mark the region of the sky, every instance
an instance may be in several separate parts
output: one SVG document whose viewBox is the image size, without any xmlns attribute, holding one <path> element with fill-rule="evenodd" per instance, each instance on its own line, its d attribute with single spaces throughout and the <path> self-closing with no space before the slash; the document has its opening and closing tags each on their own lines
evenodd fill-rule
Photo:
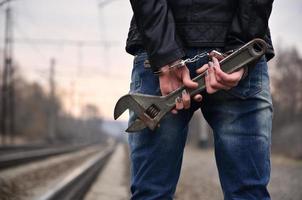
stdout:
<svg viewBox="0 0 302 200">
<path fill-rule="evenodd" d="M 99 7 L 100 0 L 16 0 L 12 3 L 13 15 L 13 27 L 15 40 L 14 49 L 14 55 L 20 71 L 29 81 L 39 81 L 47 90 L 50 64 L 52 58 L 56 60 L 56 72 L 57 94 L 62 97 L 65 110 L 76 115 L 80 115 L 82 106 L 86 104 L 94 104 L 98 106 L 102 116 L 107 119 L 112 119 L 114 105 L 120 96 L 128 92 L 133 57 L 125 52 L 125 45 L 132 12 L 129 1 L 123 0 L 113 0 L 104 6 Z M 294 45 L 302 52 L 302 40 L 301 36 L 302 28 L 300 20 L 302 16 L 302 0 L 289 0 L 287 1 L 275 1 L 270 23 L 273 40 L 276 47 L 288 47 Z M 0 7 L 0 51 L 3 47 L 4 19 L 4 7 Z M 123 115 L 122 119 L 126 119 L 128 115 Z"/>
</svg>

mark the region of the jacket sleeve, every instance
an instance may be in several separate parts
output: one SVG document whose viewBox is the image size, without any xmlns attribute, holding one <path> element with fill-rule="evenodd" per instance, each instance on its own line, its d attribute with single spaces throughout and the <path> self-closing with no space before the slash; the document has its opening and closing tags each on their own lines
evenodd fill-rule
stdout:
<svg viewBox="0 0 302 200">
<path fill-rule="evenodd" d="M 168 5 L 167 0 L 130 0 L 131 5 L 133 10 L 136 23 L 139 31 L 142 37 L 144 47 L 147 51 L 150 63 L 154 71 L 165 65 L 181 58 L 185 55 L 182 46 L 181 41 L 176 32 L 174 19 L 173 14 L 171 10 Z"/>
<path fill-rule="evenodd" d="M 273 0 L 238 0 L 238 4 L 237 11 L 234 15 L 233 20 L 230 26 L 227 36 L 226 42 L 225 51 L 236 49 L 243 45 L 245 43 L 255 38 L 260 38 L 264 39 L 265 35 L 269 32 L 268 23 L 269 19 L 272 9 Z"/>
</svg>

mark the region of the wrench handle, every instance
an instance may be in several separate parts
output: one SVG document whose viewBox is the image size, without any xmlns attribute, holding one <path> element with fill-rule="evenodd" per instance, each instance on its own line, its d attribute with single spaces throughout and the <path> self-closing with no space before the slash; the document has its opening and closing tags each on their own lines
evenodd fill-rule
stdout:
<svg viewBox="0 0 302 200">
<path fill-rule="evenodd" d="M 220 64 L 222 71 L 229 74 L 249 64 L 254 61 L 256 61 L 262 57 L 265 53 L 267 49 L 267 45 L 266 42 L 261 39 L 254 39 L 249 42 L 220 61 Z M 171 109 L 173 109 L 175 105 L 175 100 L 177 97 L 181 97 L 181 93 L 185 88 L 190 95 L 191 96 L 193 96 L 201 92 L 205 89 L 205 73 L 203 73 L 199 75 L 192 79 L 193 81 L 198 83 L 198 88 L 194 89 L 187 88 L 183 86 L 166 96 L 166 101 L 167 105 L 171 106 Z"/>
</svg>

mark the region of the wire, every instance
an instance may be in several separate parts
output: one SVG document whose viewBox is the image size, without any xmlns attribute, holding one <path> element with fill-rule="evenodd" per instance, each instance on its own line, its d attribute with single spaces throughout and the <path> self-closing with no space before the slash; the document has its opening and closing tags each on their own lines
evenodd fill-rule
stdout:
<svg viewBox="0 0 302 200">
<path fill-rule="evenodd" d="M 81 45 L 82 46 L 91 47 L 110 46 L 119 46 L 120 44 L 120 42 L 114 41 L 106 41 L 88 40 L 74 40 L 59 38 L 60 39 L 42 38 L 15 38 L 14 40 L 18 43 L 35 43 L 43 45 L 64 45 L 77 46 Z"/>
<path fill-rule="evenodd" d="M 42 51 L 41 51 L 38 46 L 30 44 L 29 46 L 31 47 L 33 51 L 37 53 L 42 59 L 43 60 L 47 60 L 46 54 L 45 56 L 42 52 L 41 54 Z M 17 29 L 19 33 L 21 33 L 22 36 L 23 34 L 26 38 L 27 35 L 23 30 L 17 20 L 14 20 L 14 25 L 15 29 Z M 15 37 L 14 39 L 14 43 L 18 42 L 17 41 Z"/>
<path fill-rule="evenodd" d="M 100 8 L 101 8 L 109 4 L 110 3 L 115 2 L 113 1 L 118 1 L 116 0 L 101 0 L 98 5 L 99 7 Z"/>
</svg>

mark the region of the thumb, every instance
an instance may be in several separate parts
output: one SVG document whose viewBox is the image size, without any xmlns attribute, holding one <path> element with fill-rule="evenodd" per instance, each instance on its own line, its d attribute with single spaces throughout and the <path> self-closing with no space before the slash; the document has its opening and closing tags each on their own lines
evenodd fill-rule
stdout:
<svg viewBox="0 0 302 200">
<path fill-rule="evenodd" d="M 182 76 L 182 81 L 185 86 L 189 88 L 196 88 L 198 87 L 198 83 L 195 82 L 191 80 L 190 75 L 188 70 L 184 70 Z"/>
</svg>

